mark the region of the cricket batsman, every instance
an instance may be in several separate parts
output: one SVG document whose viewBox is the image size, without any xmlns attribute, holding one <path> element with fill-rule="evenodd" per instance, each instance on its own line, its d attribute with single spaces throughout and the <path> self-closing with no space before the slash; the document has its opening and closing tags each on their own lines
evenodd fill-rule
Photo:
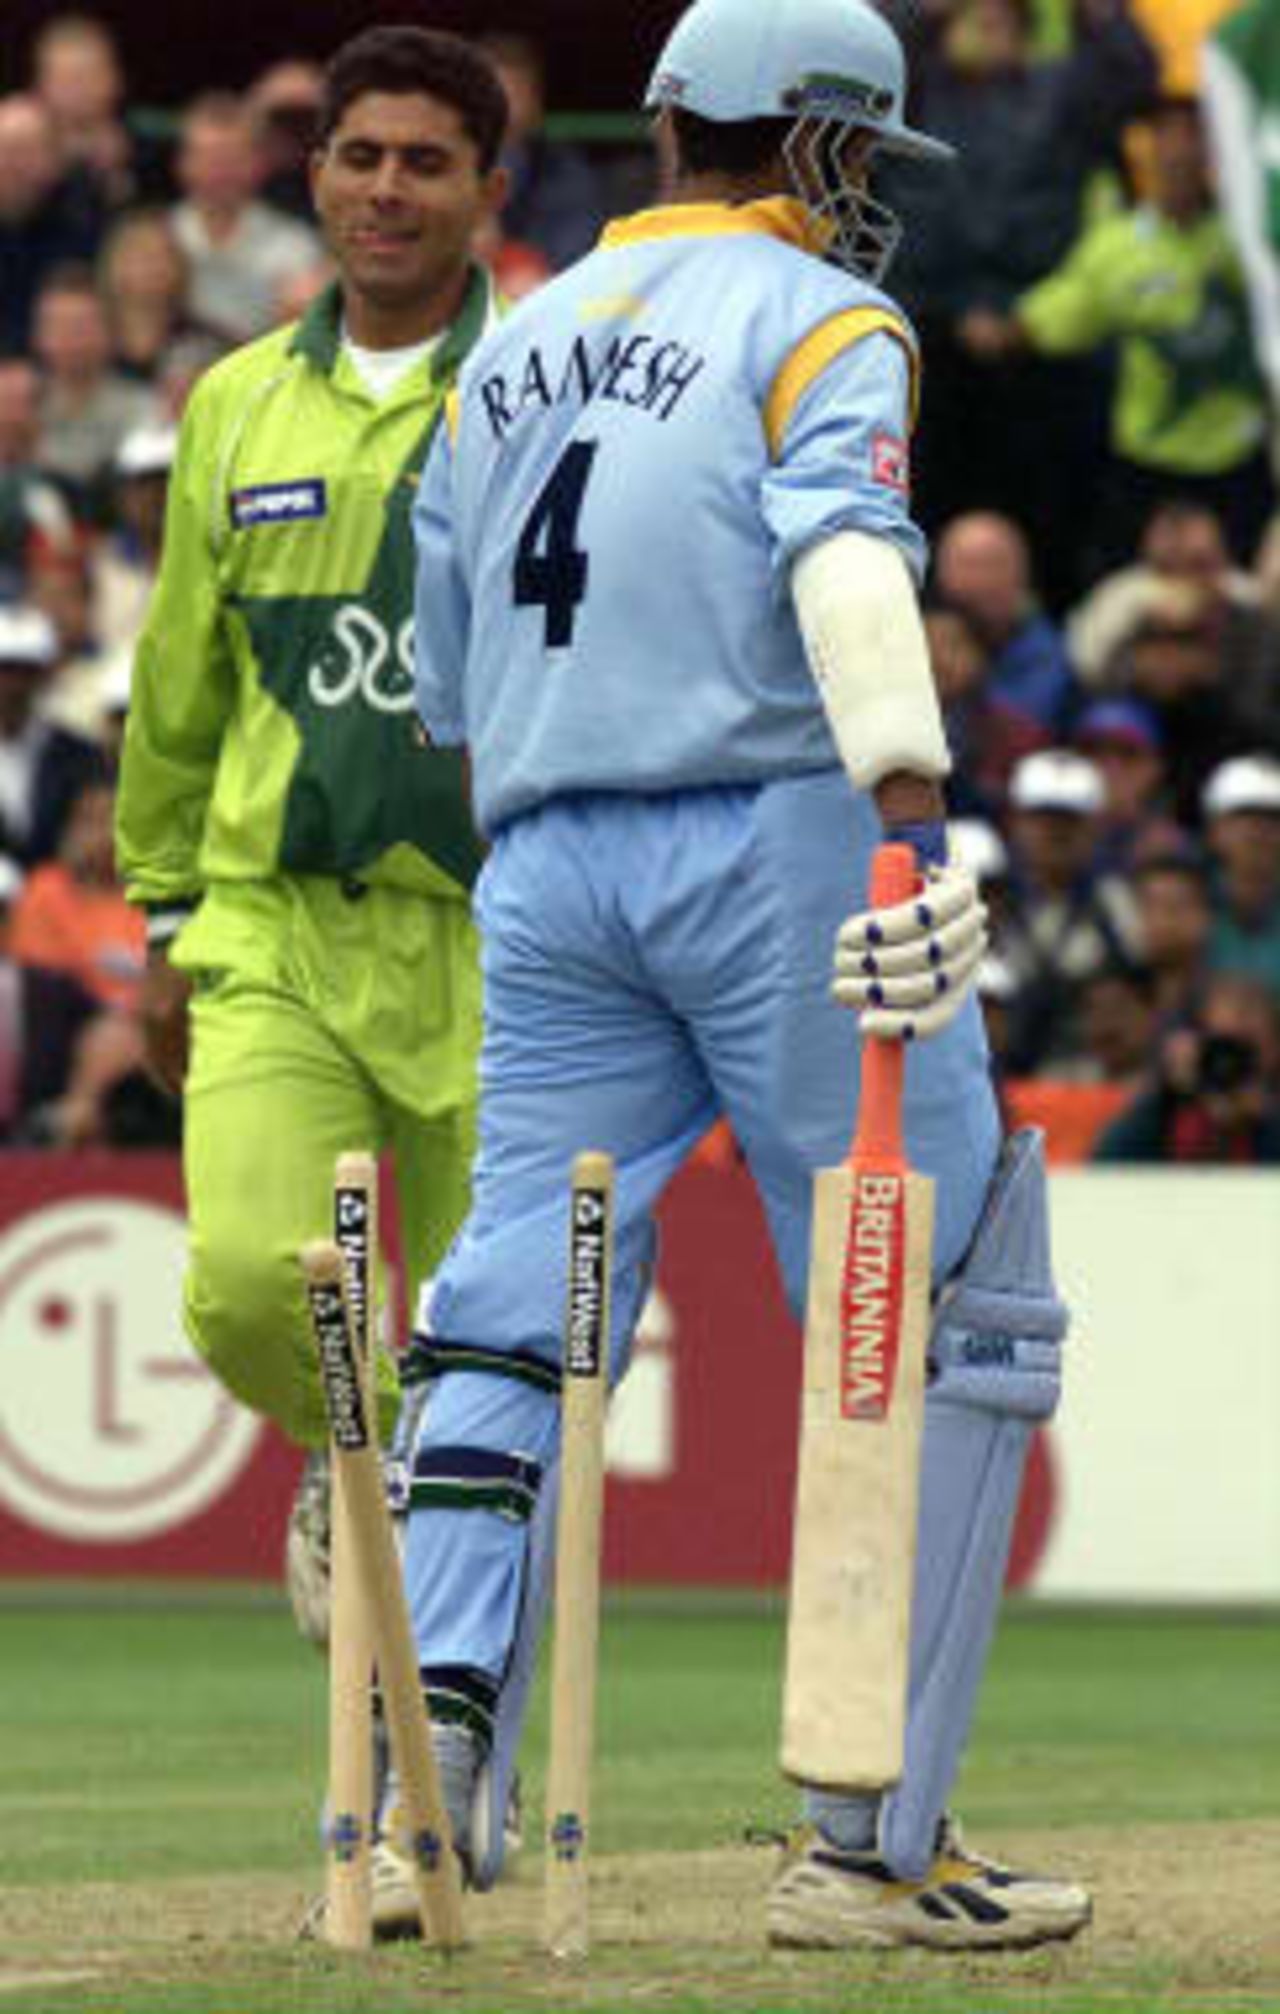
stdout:
<svg viewBox="0 0 1280 2014">
<path fill-rule="evenodd" d="M 973 982 L 986 931 L 973 880 L 949 860 L 940 784 L 949 762 L 915 599 L 925 553 L 909 511 L 909 440 L 918 390 L 915 337 L 881 284 L 899 227 L 867 187 L 877 149 L 942 160 L 948 149 L 905 124 L 903 52 L 866 0 L 695 0 L 659 58 L 648 94 L 674 165 L 670 202 L 609 226 L 597 250 L 530 299 L 468 359 L 448 430 L 436 434 L 417 509 L 418 699 L 434 742 L 470 746 L 478 820 L 493 843 L 476 890 L 486 979 L 480 1144 L 472 1210 L 421 1308 L 422 1344 L 436 1379 L 414 1454 L 405 1574 L 456 1839 L 479 1886 L 501 1864 L 500 1816 L 547 1594 L 557 1480 L 564 1215 L 569 1167 L 584 1145 L 612 1155 L 618 1173 L 612 1369 L 621 1374 L 654 1256 L 653 1206 L 687 1152 L 717 1114 L 728 1116 L 758 1185 L 788 1297 L 799 1315 L 807 1275 L 812 1174 L 843 1156 L 857 1096 L 859 1030 L 905 1042 L 908 1161 L 936 1184 L 937 1223 L 905 1771 L 888 1795 L 810 1790 L 767 1902 L 768 1935 L 779 1945 L 1004 1948 L 1070 1937 L 1089 1919 L 1089 1897 L 1076 1882 L 1007 1870 L 964 1846 L 947 1808 L 988 1652 L 1029 1433 L 1056 1405 L 1065 1315 L 1049 1275 L 1039 1138 L 1002 1139 Z M 868 862 L 882 837 L 912 849 L 919 895 L 866 915 Z"/>
</svg>

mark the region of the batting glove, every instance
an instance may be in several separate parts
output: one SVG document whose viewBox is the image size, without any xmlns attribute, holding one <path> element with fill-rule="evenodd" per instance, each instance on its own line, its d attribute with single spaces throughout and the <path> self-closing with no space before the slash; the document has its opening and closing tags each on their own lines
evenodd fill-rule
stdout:
<svg viewBox="0 0 1280 2014">
<path fill-rule="evenodd" d="M 987 914 L 973 877 L 964 869 L 946 864 L 944 844 L 916 849 L 922 865 L 922 885 L 910 901 L 888 908 L 860 912 L 848 918 L 837 933 L 832 991 L 837 1001 L 858 1013 L 863 1035 L 905 1041 L 935 1035 L 955 1017 L 972 987 L 988 943 Z"/>
</svg>

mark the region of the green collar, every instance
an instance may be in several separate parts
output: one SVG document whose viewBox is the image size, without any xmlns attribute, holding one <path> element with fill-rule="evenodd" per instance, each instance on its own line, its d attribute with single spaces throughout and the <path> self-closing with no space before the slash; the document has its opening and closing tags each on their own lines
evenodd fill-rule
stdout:
<svg viewBox="0 0 1280 2014">
<path fill-rule="evenodd" d="M 431 359 L 432 381 L 451 381 L 459 366 L 484 331 L 492 308 L 492 283 L 486 270 L 474 264 L 470 269 L 466 293 L 460 310 Z M 323 290 L 300 319 L 289 346 L 289 354 L 299 354 L 325 374 L 332 375 L 339 356 L 342 326 L 342 295 L 340 283 L 335 281 Z"/>
</svg>

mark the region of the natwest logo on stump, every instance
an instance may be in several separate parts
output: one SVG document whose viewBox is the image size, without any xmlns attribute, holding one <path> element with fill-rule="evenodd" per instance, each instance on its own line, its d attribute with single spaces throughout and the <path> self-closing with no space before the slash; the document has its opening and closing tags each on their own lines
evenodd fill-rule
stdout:
<svg viewBox="0 0 1280 2014">
<path fill-rule="evenodd" d="M 145 1539 L 195 1515 L 222 1494 L 245 1466 L 259 1434 L 259 1422 L 231 1400 L 193 1352 L 179 1321 L 186 1227 L 175 1212 L 129 1198 L 97 1197 L 49 1205 L 0 1232 L 0 1504 L 27 1522 L 61 1538 L 108 1544 Z"/>
</svg>

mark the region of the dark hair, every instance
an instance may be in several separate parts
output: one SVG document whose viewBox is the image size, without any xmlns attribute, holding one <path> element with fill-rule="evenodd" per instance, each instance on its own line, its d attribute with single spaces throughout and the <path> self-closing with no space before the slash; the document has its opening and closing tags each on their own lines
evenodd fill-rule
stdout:
<svg viewBox="0 0 1280 2014">
<path fill-rule="evenodd" d="M 60 295 L 93 296 L 100 299 L 100 290 L 93 265 L 79 261 L 64 261 L 56 264 L 47 270 L 39 284 L 38 299 Z"/>
<path fill-rule="evenodd" d="M 720 173 L 731 175 L 751 174 L 768 166 L 781 151 L 794 122 L 786 118 L 766 118 L 729 122 L 710 121 L 676 106 L 670 111 L 681 171 L 687 174 Z"/>
<path fill-rule="evenodd" d="M 1210 894 L 1210 876 L 1204 859 L 1192 850 L 1166 849 L 1139 857 L 1131 871 L 1131 879 L 1134 886 L 1139 887 L 1148 880 L 1163 876 L 1177 878 L 1196 887 L 1207 902 Z"/>
<path fill-rule="evenodd" d="M 451 34 L 408 26 L 373 27 L 341 46 L 326 68 L 324 90 L 317 118 L 317 145 L 325 146 L 353 102 L 366 93 L 423 94 L 453 107 L 478 151 L 481 171 L 488 172 L 497 161 L 506 131 L 508 101 L 492 64 L 471 44 Z"/>
<path fill-rule="evenodd" d="M 1201 102 L 1194 94 L 1167 91 L 1156 94 L 1148 106 L 1145 117 L 1153 124 L 1166 119 L 1189 118 L 1199 124 L 1203 123 Z"/>
<path fill-rule="evenodd" d="M 1144 962 L 1117 954 L 1105 959 L 1103 963 L 1080 982 L 1081 994 L 1089 994 L 1095 987 L 1108 984 L 1122 986 L 1145 1003 L 1151 1003 L 1155 994 L 1155 976 L 1150 966 Z"/>
</svg>

